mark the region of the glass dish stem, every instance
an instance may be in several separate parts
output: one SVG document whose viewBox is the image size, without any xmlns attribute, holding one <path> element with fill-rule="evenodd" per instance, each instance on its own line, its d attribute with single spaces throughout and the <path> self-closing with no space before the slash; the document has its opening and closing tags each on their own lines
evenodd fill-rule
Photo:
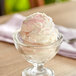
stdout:
<svg viewBox="0 0 76 76">
<path fill-rule="evenodd" d="M 22 73 L 22 76 L 54 76 L 54 71 L 51 70 L 44 67 L 44 64 L 40 64 L 34 63 L 33 66 L 35 67 L 25 69 Z"/>
</svg>

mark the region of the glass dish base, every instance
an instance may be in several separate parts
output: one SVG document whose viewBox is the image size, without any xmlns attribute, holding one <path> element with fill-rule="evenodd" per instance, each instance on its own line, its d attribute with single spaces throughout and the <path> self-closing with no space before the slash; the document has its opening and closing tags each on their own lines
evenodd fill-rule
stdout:
<svg viewBox="0 0 76 76">
<path fill-rule="evenodd" d="M 55 76 L 54 73 L 54 71 L 50 69 L 46 68 L 44 68 L 41 70 L 42 69 L 39 70 L 35 68 L 26 68 L 28 69 L 24 69 L 22 73 L 22 76 Z"/>
</svg>

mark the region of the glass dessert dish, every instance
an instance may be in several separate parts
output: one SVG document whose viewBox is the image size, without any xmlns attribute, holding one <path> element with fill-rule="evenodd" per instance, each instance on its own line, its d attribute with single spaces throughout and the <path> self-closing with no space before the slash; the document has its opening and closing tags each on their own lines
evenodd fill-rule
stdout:
<svg viewBox="0 0 76 76">
<path fill-rule="evenodd" d="M 19 34 L 19 31 L 17 31 L 14 33 L 13 40 L 14 38 L 14 43 L 16 48 L 28 62 L 33 64 L 33 67 L 25 69 L 24 70 L 22 73 L 22 76 L 54 76 L 54 72 L 50 69 L 43 67 L 44 63 L 45 63 L 49 60 L 53 58 L 57 53 L 60 45 L 63 39 L 63 37 L 61 33 L 59 33 L 58 38 L 58 40 L 53 43 L 50 43 L 46 45 L 37 45 L 31 44 L 33 45 L 29 45 L 26 43 L 27 44 L 23 43 L 23 42 Z"/>
</svg>

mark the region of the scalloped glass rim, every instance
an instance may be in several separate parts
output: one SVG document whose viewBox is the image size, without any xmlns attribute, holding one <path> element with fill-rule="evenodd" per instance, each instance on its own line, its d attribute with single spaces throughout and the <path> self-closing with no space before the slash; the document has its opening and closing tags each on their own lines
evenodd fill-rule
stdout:
<svg viewBox="0 0 76 76">
<path fill-rule="evenodd" d="M 52 43 L 50 43 L 46 45 L 27 45 L 21 42 L 20 41 L 18 38 L 18 34 L 20 31 L 21 30 L 17 30 L 17 31 L 13 33 L 13 40 L 17 43 L 23 46 L 34 47 L 41 47 L 50 46 L 55 44 L 59 42 L 60 40 L 60 44 L 63 40 L 63 35 L 60 33 L 59 32 L 58 40 Z"/>
</svg>

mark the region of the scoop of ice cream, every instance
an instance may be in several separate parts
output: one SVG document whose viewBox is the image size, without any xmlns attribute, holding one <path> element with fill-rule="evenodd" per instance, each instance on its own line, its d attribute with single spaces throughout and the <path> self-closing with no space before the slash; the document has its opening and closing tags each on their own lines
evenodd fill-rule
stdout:
<svg viewBox="0 0 76 76">
<path fill-rule="evenodd" d="M 26 21 L 25 19 L 24 21 L 21 28 L 20 34 L 24 42 L 26 42 L 26 41 L 30 43 L 43 44 L 50 43 L 48 42 L 52 43 L 56 41 L 58 36 L 58 31 L 55 27 L 55 25 L 52 20 L 52 18 L 43 13 L 42 13 L 36 12 L 38 13 L 35 13 L 31 15 L 26 17 Z"/>
</svg>

